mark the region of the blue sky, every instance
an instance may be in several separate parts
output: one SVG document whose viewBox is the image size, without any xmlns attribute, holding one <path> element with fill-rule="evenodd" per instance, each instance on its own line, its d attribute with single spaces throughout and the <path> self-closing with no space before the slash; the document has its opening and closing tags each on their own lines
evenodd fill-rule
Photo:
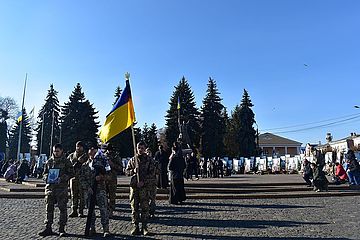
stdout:
<svg viewBox="0 0 360 240">
<path fill-rule="evenodd" d="M 260 129 L 270 129 L 321 121 L 351 115 L 360 114 L 360 110 L 353 107 L 360 104 L 359 89 L 360 63 L 360 1 L 327 0 L 321 1 L 299 0 L 287 1 L 276 0 L 222 1 L 218 0 L 144 1 L 22 1 L 2 0 L 0 4 L 0 96 L 12 96 L 21 104 L 22 87 L 26 71 L 29 76 L 26 104 L 28 110 L 35 106 L 39 111 L 51 82 L 58 91 L 61 105 L 66 101 L 77 82 L 81 83 L 86 96 L 94 105 L 99 112 L 99 120 L 103 122 L 114 100 L 113 95 L 117 84 L 124 88 L 124 73 L 131 72 L 131 82 L 137 119 L 140 125 L 155 122 L 159 128 L 165 125 L 164 117 L 172 91 L 182 76 L 186 77 L 194 92 L 197 105 L 201 105 L 206 89 L 207 80 L 210 76 L 216 80 L 225 106 L 230 111 L 240 102 L 244 87 L 248 90 L 254 105 L 253 109 Z M 304 143 L 325 141 L 326 132 L 331 132 L 335 139 L 343 138 L 351 132 L 359 132 L 360 118 L 355 118 L 345 124 L 279 134 Z M 293 128 L 273 130 L 279 132 L 320 125 L 326 122 Z"/>
</svg>

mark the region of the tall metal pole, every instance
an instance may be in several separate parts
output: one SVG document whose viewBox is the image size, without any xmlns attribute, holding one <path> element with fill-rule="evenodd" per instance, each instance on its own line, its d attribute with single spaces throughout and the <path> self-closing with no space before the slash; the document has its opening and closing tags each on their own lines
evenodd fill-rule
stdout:
<svg viewBox="0 0 360 240">
<path fill-rule="evenodd" d="M 53 108 L 52 115 L 52 123 L 51 134 L 50 147 L 49 156 L 51 156 L 52 152 L 53 138 L 54 124 L 54 110 Z"/>
<path fill-rule="evenodd" d="M 43 154 L 42 153 L 43 139 L 44 125 L 44 120 L 45 110 L 44 108 L 42 119 L 41 134 L 40 149 L 39 155 Z"/>
<path fill-rule="evenodd" d="M 22 100 L 21 115 L 21 120 L 19 128 L 18 146 L 17 153 L 17 161 L 19 161 L 20 155 L 21 141 L 22 129 L 22 125 L 24 120 L 23 118 L 24 104 L 26 88 L 27 76 L 27 72 L 26 74 L 24 86 L 23 96 Z"/>
</svg>

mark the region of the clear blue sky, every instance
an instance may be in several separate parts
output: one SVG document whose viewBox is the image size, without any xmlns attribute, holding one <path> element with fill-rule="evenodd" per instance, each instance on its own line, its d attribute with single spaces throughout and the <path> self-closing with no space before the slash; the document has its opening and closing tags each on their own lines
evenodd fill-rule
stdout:
<svg viewBox="0 0 360 240">
<path fill-rule="evenodd" d="M 86 95 L 99 112 L 99 118 L 102 123 L 114 100 L 113 95 L 117 84 L 124 88 L 124 73 L 130 71 L 136 115 L 140 125 L 155 122 L 159 128 L 165 125 L 164 115 L 169 107 L 168 103 L 175 86 L 183 75 L 187 78 L 194 92 L 197 105 L 201 105 L 209 75 L 216 80 L 225 106 L 230 111 L 240 102 L 244 87 L 248 90 L 254 105 L 253 109 L 260 129 L 274 128 L 320 121 L 360 113 L 360 109 L 355 109 L 353 105 L 360 105 L 359 88 L 360 78 L 360 1 L 307 0 L 289 1 L 254 0 L 162 1 L 135 0 L 123 1 L 26 1 L 1 0 L 0 5 L 0 96 L 12 96 L 21 104 L 22 89 L 25 73 L 29 74 L 26 104 L 28 111 L 35 105 L 37 111 L 42 106 L 51 82 L 58 91 L 61 105 L 67 100 L 76 83 L 80 82 Z M 326 132 L 332 132 L 335 139 L 343 138 L 351 132 L 360 132 L 359 118 L 345 124 L 297 132 L 279 134 L 304 143 L 325 141 Z"/>
</svg>

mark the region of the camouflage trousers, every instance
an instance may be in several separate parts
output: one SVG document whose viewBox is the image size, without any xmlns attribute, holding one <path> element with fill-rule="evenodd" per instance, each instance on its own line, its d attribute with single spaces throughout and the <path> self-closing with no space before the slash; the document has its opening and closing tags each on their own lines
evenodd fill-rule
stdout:
<svg viewBox="0 0 360 240">
<path fill-rule="evenodd" d="M 132 224 L 139 226 L 138 225 L 141 219 L 142 224 L 146 224 L 149 216 L 149 189 L 145 187 L 141 188 L 134 188 L 130 187 L 130 202 L 132 213 Z M 141 209 L 141 218 L 140 215 L 140 207 Z"/>
<path fill-rule="evenodd" d="M 157 188 L 156 184 L 152 184 L 149 189 L 149 214 L 151 215 L 155 214 L 156 204 L 156 200 Z"/>
<path fill-rule="evenodd" d="M 109 229 L 109 218 L 107 206 L 107 200 L 106 191 L 104 190 L 97 190 L 95 198 L 96 198 L 96 204 L 98 207 L 100 212 L 101 222 L 102 225 L 104 230 L 108 231 Z M 90 228 L 95 228 L 96 215 L 94 209 L 92 216 Z M 90 196 L 88 193 L 89 192 L 84 192 L 85 200 L 87 204 L 88 208 L 89 207 L 91 194 Z"/>
<path fill-rule="evenodd" d="M 54 214 L 54 207 L 57 202 L 58 207 L 60 211 L 59 224 L 60 226 L 64 226 L 66 225 L 68 216 L 67 215 L 68 190 L 67 186 L 66 188 L 45 189 L 45 193 L 46 213 L 46 218 L 44 222 L 49 228 L 53 224 Z"/>
<path fill-rule="evenodd" d="M 109 179 L 111 180 L 106 181 L 106 188 L 108 196 L 109 202 L 108 207 L 110 212 L 113 212 L 115 209 L 116 203 L 116 199 L 117 181 L 117 177 L 113 178 Z"/>
<path fill-rule="evenodd" d="M 84 198 L 84 194 L 82 189 L 80 186 L 79 180 L 75 178 L 72 178 L 70 181 L 71 196 L 72 206 L 71 205 L 72 211 L 77 212 L 78 208 L 79 210 L 79 212 L 82 213 L 85 206 Z"/>
</svg>

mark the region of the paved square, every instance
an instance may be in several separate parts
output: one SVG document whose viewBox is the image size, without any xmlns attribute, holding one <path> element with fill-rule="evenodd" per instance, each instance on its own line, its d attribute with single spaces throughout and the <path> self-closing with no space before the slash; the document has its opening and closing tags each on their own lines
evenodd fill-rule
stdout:
<svg viewBox="0 0 360 240">
<path fill-rule="evenodd" d="M 172 206 L 164 201 L 158 201 L 158 217 L 152 221 L 149 229 L 156 234 L 147 238 L 152 239 L 284 239 L 314 239 L 318 238 L 333 239 L 360 239 L 360 218 L 359 197 L 353 196 L 351 197 L 339 197 L 286 199 L 202 200 L 191 199 L 183 206 Z M 35 199 L 0 199 L 0 222 L 1 226 L 0 231 L 1 239 L 39 239 L 37 232 L 42 229 L 45 209 L 43 200 Z M 129 235 L 130 227 L 130 209 L 128 200 L 117 200 L 118 211 L 110 222 L 110 229 L 113 234 L 112 239 L 135 239 Z M 70 217 L 67 228 L 69 235 L 66 239 L 82 239 L 86 219 Z M 101 232 L 100 219 L 97 219 L 97 232 Z M 58 239 L 57 235 L 43 239 Z M 52 228 L 57 232 L 57 223 Z M 57 222 L 58 210 L 55 215 Z M 100 234 L 95 238 L 101 238 Z"/>
</svg>

